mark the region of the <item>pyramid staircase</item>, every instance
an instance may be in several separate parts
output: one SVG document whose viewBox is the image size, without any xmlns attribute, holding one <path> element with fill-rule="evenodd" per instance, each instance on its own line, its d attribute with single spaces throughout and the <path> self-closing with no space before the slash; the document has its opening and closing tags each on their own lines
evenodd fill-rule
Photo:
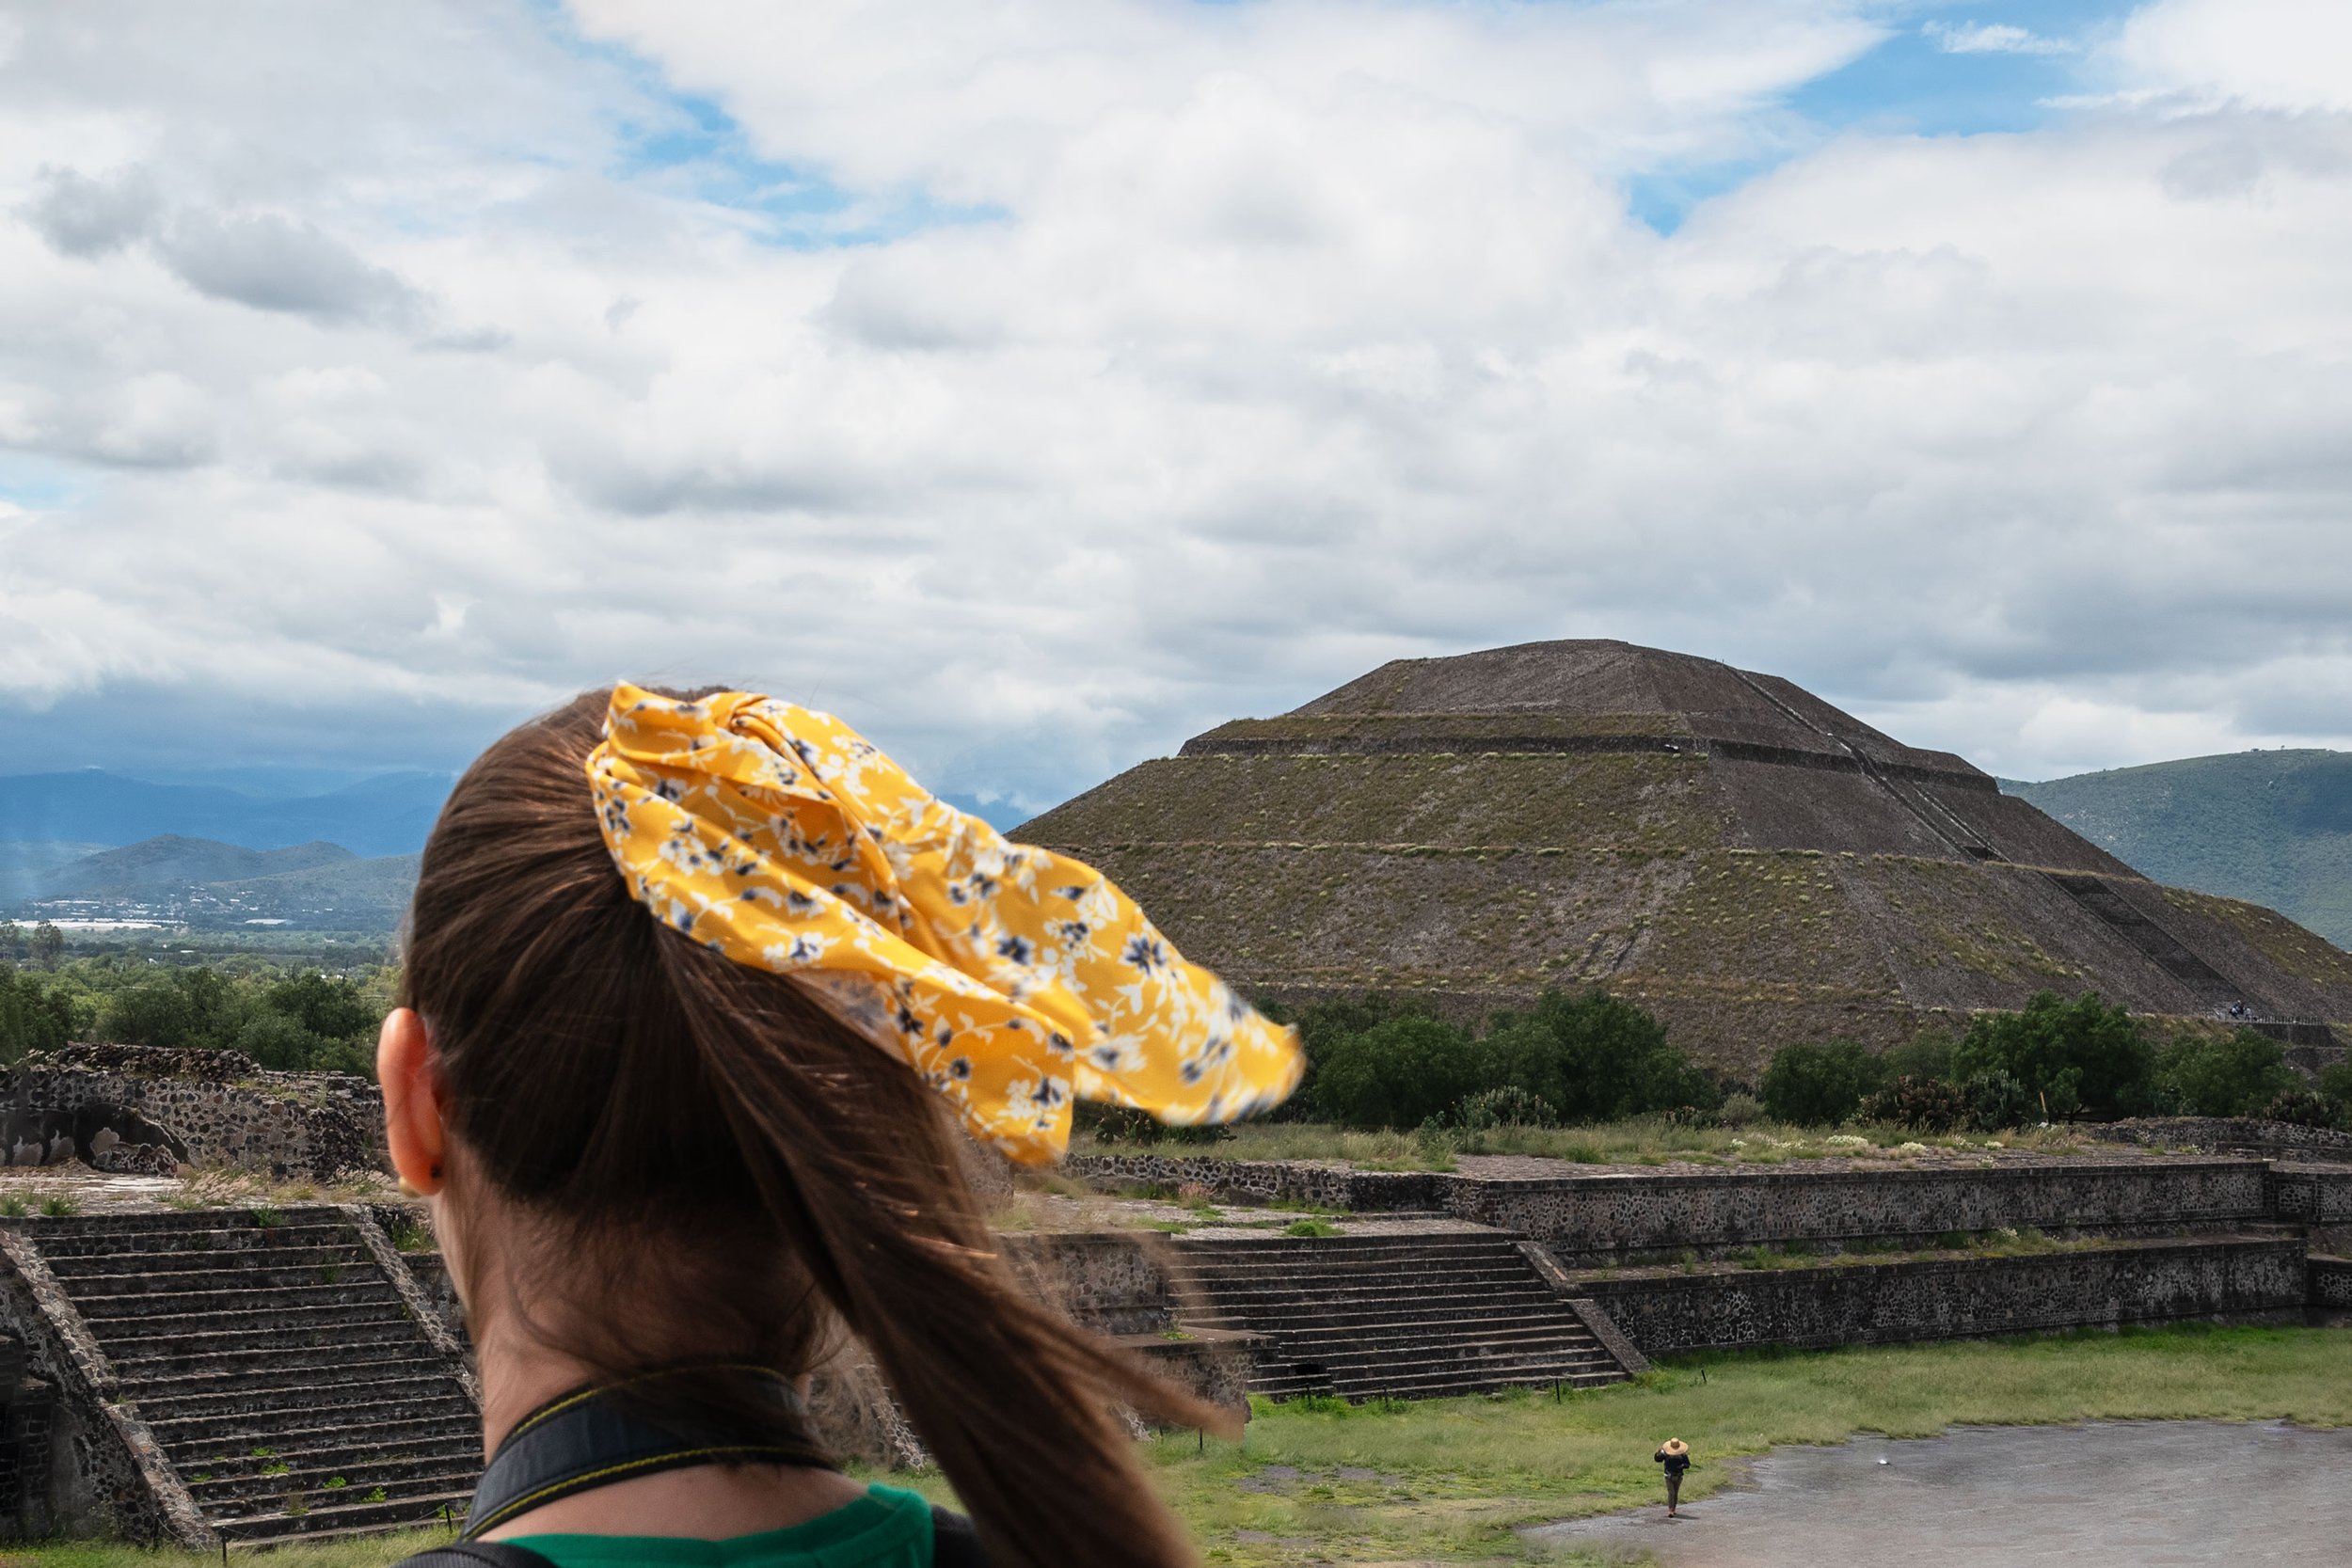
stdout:
<svg viewBox="0 0 2352 1568">
<path fill-rule="evenodd" d="M 84 1333 L 110 1384 L 110 1403 L 144 1425 L 211 1533 L 239 1546 L 363 1533 L 438 1520 L 464 1508 L 481 1468 L 479 1409 L 461 1366 L 421 1319 L 405 1269 L 364 1211 L 323 1207 L 60 1218 L 24 1222 L 19 1230 L 56 1286 L 51 1317 L 69 1337 Z"/>
<path fill-rule="evenodd" d="M 1178 1291 L 1196 1303 L 1181 1314 L 1182 1326 L 1249 1331 L 1266 1339 L 1250 1382 L 1251 1392 L 1278 1400 L 1320 1394 L 1351 1400 L 1439 1398 L 1522 1386 L 1592 1386 L 1626 1380 L 1629 1369 L 1581 1311 L 1549 1279 L 1512 1235 L 1499 1230 L 1465 1230 L 1313 1238 L 1186 1239 L 1176 1243 L 1173 1272 Z"/>
</svg>

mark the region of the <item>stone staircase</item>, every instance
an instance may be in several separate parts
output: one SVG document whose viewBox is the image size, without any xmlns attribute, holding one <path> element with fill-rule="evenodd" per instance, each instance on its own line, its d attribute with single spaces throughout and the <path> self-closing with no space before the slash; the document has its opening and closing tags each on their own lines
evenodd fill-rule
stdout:
<svg viewBox="0 0 2352 1568">
<path fill-rule="evenodd" d="M 1279 1400 L 1321 1393 L 1359 1401 L 1375 1398 L 1427 1399 L 1524 1386 L 1590 1386 L 1625 1380 L 1628 1371 L 1505 1231 L 1450 1229 L 1433 1233 L 1301 1238 L 1184 1239 L 1174 1247 L 1176 1285 L 1198 1303 L 1182 1313 L 1182 1326 L 1247 1331 L 1266 1339 L 1250 1382 L 1251 1392 Z"/>
<path fill-rule="evenodd" d="M 43 1219 L 24 1227 L 56 1283 L 112 1369 L 120 1402 L 145 1422 L 208 1523 L 225 1542 L 252 1544 L 367 1532 L 439 1519 L 447 1508 L 462 1513 L 481 1468 L 478 1408 L 351 1216 L 334 1207 Z"/>
</svg>

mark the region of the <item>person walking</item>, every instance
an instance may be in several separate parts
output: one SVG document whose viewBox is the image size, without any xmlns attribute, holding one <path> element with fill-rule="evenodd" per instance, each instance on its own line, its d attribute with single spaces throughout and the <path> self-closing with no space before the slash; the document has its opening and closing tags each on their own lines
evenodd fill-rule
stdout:
<svg viewBox="0 0 2352 1568">
<path fill-rule="evenodd" d="M 477 1350 L 486 1468 L 460 1539 L 409 1560 L 435 1568 L 1191 1568 L 1199 1557 L 1147 1480 L 1119 1407 L 1238 1433 L 1238 1424 L 1022 1289 L 964 1174 L 961 1135 L 1038 1164 L 1065 1148 L 1073 1096 L 1110 1101 L 1182 1124 L 1226 1122 L 1280 1101 L 1301 1076 L 1298 1042 L 1178 953 L 1108 878 L 1074 859 L 1014 843 L 937 799 L 839 720 L 750 692 L 660 693 L 622 684 L 523 725 L 494 743 L 455 785 L 427 842 L 412 902 L 399 1005 L 384 1021 L 377 1059 L 390 1157 L 405 1191 L 425 1197 Z M 810 1413 L 810 1379 L 855 1338 L 971 1515 L 843 1474 Z"/>
<path fill-rule="evenodd" d="M 1685 1473 L 1692 1465 L 1688 1444 L 1678 1438 L 1668 1438 L 1653 1458 L 1662 1466 L 1668 1504 L 1668 1518 L 1677 1517 L 1679 1489 Z"/>
</svg>

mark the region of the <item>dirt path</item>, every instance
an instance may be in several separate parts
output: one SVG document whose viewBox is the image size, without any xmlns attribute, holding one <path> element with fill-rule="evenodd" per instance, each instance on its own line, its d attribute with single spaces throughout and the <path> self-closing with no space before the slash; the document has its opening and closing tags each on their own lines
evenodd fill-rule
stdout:
<svg viewBox="0 0 2352 1568">
<path fill-rule="evenodd" d="M 1745 1483 L 1689 1506 L 1682 1520 L 1667 1522 L 1662 1507 L 1528 1530 L 1538 1543 L 1652 1555 L 1667 1568 L 1815 1568 L 1823 1563 L 1900 1562 L 1904 1568 L 2146 1568 L 2228 1563 L 2280 1568 L 2337 1568 L 2352 1560 L 2352 1431 L 2310 1431 L 2275 1423 L 2098 1422 L 2080 1427 L 1961 1428 L 1939 1439 L 1860 1439 L 1834 1448 L 1782 1448 L 1747 1464 Z"/>
</svg>

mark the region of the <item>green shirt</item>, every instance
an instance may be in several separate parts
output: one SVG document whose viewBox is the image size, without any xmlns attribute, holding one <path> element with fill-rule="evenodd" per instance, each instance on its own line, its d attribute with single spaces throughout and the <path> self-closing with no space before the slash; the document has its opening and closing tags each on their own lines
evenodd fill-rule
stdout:
<svg viewBox="0 0 2352 1568">
<path fill-rule="evenodd" d="M 510 1544 L 545 1555 L 560 1568 L 932 1568 L 933 1533 L 929 1502 L 915 1492 L 878 1484 L 869 1486 L 867 1496 L 796 1527 L 721 1540 L 651 1536 L 547 1534 L 513 1538 Z"/>
</svg>

